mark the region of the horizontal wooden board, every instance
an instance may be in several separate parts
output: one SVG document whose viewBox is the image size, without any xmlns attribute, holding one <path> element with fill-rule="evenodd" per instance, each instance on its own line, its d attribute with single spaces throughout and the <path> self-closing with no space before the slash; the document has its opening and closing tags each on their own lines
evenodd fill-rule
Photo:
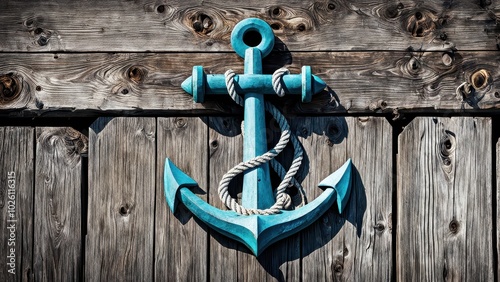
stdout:
<svg viewBox="0 0 500 282">
<path fill-rule="evenodd" d="M 54 111 L 59 115 L 98 115 L 114 113 L 123 114 L 186 113 L 194 114 L 219 112 L 232 113 L 242 111 L 227 96 L 207 97 L 206 103 L 193 103 L 192 97 L 183 91 L 180 86 L 183 80 L 191 75 L 193 65 L 204 65 L 206 73 L 221 74 L 231 67 L 238 73 L 242 72 L 243 61 L 234 54 L 221 53 L 211 54 L 196 53 L 158 54 L 139 54 L 135 53 L 117 54 L 89 53 L 85 54 L 0 54 L 0 115 L 47 115 Z M 284 98 L 271 98 L 287 113 L 305 114 L 318 113 L 399 113 L 407 111 L 422 111 L 433 112 L 441 110 L 460 112 L 467 110 L 477 111 L 500 108 L 500 72 L 498 66 L 500 62 L 499 52 L 448 52 L 300 52 L 294 53 L 284 52 L 274 53 L 264 60 L 264 72 L 270 73 L 282 66 L 289 66 L 292 73 L 299 73 L 301 65 L 312 65 L 312 71 L 325 81 L 330 88 L 314 97 L 312 103 L 306 104 L 300 103 L 298 97 L 289 95 Z"/>
<path fill-rule="evenodd" d="M 288 50 L 404 50 L 410 46 L 421 50 L 444 49 L 449 43 L 461 50 L 497 50 L 499 30 L 497 23 L 500 5 L 498 1 L 479 0 L 475 1 L 464 0 L 448 1 L 434 0 L 424 1 L 412 0 L 390 1 L 360 0 L 307 1 L 295 0 L 285 2 L 276 0 L 262 1 L 255 0 L 229 2 L 221 0 L 209 1 L 180 0 L 172 1 L 154 1 L 148 0 L 126 1 L 113 0 L 107 1 L 90 1 L 45 0 L 34 3 L 27 1 L 9 1 L 3 5 L 0 17 L 0 51 L 26 51 L 30 52 L 51 51 L 232 51 L 229 40 L 231 31 L 236 23 L 248 17 L 262 18 L 270 24 L 279 40 L 285 43 Z M 284 48 L 283 44 L 278 44 L 277 48 Z"/>
</svg>

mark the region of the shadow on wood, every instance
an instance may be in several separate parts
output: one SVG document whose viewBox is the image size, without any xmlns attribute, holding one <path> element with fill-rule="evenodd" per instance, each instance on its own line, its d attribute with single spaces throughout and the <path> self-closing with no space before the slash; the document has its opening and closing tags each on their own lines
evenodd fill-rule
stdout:
<svg viewBox="0 0 500 282">
<path fill-rule="evenodd" d="M 301 259 L 330 242 L 340 231 L 346 221 L 355 226 L 358 238 L 362 232 L 363 216 L 367 207 L 367 202 L 364 185 L 358 170 L 353 166 L 351 199 L 347 204 L 344 214 L 340 215 L 336 206 L 332 207 L 315 223 L 308 227 L 301 233 L 293 235 L 277 242 L 264 251 L 259 257 L 255 258 L 245 246 L 216 232 L 211 232 L 211 237 L 216 243 L 214 248 L 221 248 L 236 251 L 236 258 L 243 258 L 248 263 L 252 264 L 252 269 L 260 269 L 279 281 L 285 281 L 289 277 L 290 267 L 299 267 Z M 345 141 L 349 132 L 348 125 L 344 117 L 325 117 L 321 118 L 295 117 L 291 122 L 291 131 L 297 136 L 309 143 L 305 148 L 304 157 L 301 168 L 296 178 L 304 185 L 316 187 L 308 189 L 318 190 L 309 194 L 311 200 L 322 191 L 316 186 L 324 177 L 317 173 L 319 168 L 322 174 L 338 167 L 335 160 L 345 158 Z M 214 132 L 209 139 L 210 155 L 220 154 L 220 150 L 224 151 L 228 150 L 227 143 L 241 138 L 241 118 L 235 117 L 224 117 L 220 118 L 210 118 L 207 124 Z M 270 147 L 274 145 L 280 134 L 278 125 L 272 119 L 265 125 Z M 287 170 L 290 165 L 293 148 L 290 144 L 277 158 Z M 216 193 L 210 192 L 215 197 L 214 202 L 219 208 L 224 209 L 223 205 L 216 204 L 218 201 Z M 228 156 L 226 151 L 224 161 L 232 162 L 234 156 Z M 292 198 L 300 192 L 290 189 Z M 274 179 L 273 187 L 277 186 L 279 179 Z M 216 182 L 210 186 L 210 190 L 216 189 Z M 295 206 L 299 207 L 303 203 L 294 201 Z M 309 154 L 313 159 L 314 165 L 311 167 Z M 336 154 L 337 150 L 331 151 L 332 148 L 338 148 L 341 154 Z M 322 162 L 328 162 L 327 166 L 321 166 Z M 313 175 L 309 173 L 311 169 L 316 171 Z M 241 186 L 234 189 L 241 192 Z M 238 270 L 242 267 L 239 262 Z M 236 147 L 231 149 L 238 151 Z M 233 196 L 238 195 L 235 191 Z M 309 232 L 310 236 L 304 235 Z"/>
</svg>

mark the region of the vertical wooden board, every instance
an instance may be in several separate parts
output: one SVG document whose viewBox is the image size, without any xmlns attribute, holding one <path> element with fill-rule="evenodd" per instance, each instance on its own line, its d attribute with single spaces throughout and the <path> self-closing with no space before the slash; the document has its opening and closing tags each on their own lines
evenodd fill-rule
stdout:
<svg viewBox="0 0 500 282">
<path fill-rule="evenodd" d="M 473 118 L 469 117 L 437 118 L 424 117 L 416 119 L 405 129 L 399 138 L 398 171 L 398 204 L 396 264 L 398 281 L 433 281 L 437 280 L 492 281 L 494 268 L 493 262 L 492 199 L 492 149 L 491 122 L 490 118 Z"/>
<path fill-rule="evenodd" d="M 496 199 L 497 203 L 496 210 L 496 227 L 497 227 L 495 231 L 497 240 L 496 258 L 497 260 L 497 280 L 500 275 L 500 263 L 498 260 L 498 255 L 500 251 L 500 230 L 499 232 L 498 228 L 500 225 L 500 190 L 499 192 L 500 184 L 500 139 L 498 139 L 496 145 Z"/>
<path fill-rule="evenodd" d="M 321 181 L 336 170 L 348 159 L 347 155 L 346 138 L 348 129 L 346 119 L 342 117 L 308 117 L 294 119 L 291 124 L 292 131 L 297 135 L 304 149 L 305 157 L 300 173 L 304 178 L 302 185 L 307 193 L 307 198 L 309 202 L 313 200 L 323 192 L 317 185 Z M 341 277 L 344 260 L 343 252 L 344 248 L 343 237 L 341 230 L 346 223 L 344 216 L 339 215 L 337 207 L 333 206 L 318 220 L 302 232 L 302 281 L 339 281 Z"/>
<path fill-rule="evenodd" d="M 241 132 L 240 125 L 241 119 L 233 117 L 209 117 L 209 177 L 209 202 L 212 206 L 226 211 L 226 207 L 220 199 L 217 191 L 219 183 L 225 173 L 243 159 L 242 153 L 243 139 Z M 213 230 L 210 230 L 210 267 L 210 279 L 214 281 L 237 281 L 240 270 L 238 262 L 239 251 L 245 251 L 245 246 Z M 230 189 L 234 189 L 236 185 L 242 185 L 242 178 L 238 177 L 232 181 Z M 231 190 L 233 197 L 236 191 Z"/>
<path fill-rule="evenodd" d="M 207 281 L 207 244 L 208 238 L 206 226 L 180 203 L 174 215 L 166 203 L 164 193 L 163 173 L 166 157 L 170 158 L 181 170 L 197 181 L 201 189 L 195 189 L 191 190 L 206 201 L 207 195 L 202 189 L 206 191 L 207 187 L 207 167 L 208 163 L 207 148 L 208 133 L 205 118 L 196 118 L 178 117 L 174 118 L 158 118 L 157 151 L 157 184 L 155 216 L 156 220 L 155 233 L 155 280 L 160 281 Z"/>
<path fill-rule="evenodd" d="M 36 145 L 35 196 L 34 253 L 34 273 L 36 281 L 79 281 L 82 277 L 82 209 L 81 202 L 82 168 L 81 154 L 87 152 L 88 138 L 72 128 L 36 128 L 37 141 Z"/>
<path fill-rule="evenodd" d="M 391 279 L 392 211 L 392 132 L 386 118 L 325 117 L 323 118 L 308 118 L 306 122 L 299 122 L 303 128 L 296 132 L 309 132 L 303 141 L 304 147 L 309 157 L 309 175 L 304 181 L 306 189 L 315 189 L 315 195 L 309 199 L 310 201 L 322 191 L 316 188 L 318 183 L 341 166 L 349 157 L 353 160 L 353 175 L 350 198 L 344 212 L 340 215 L 336 206 L 332 207 L 319 221 L 303 232 L 303 266 L 304 280 L 326 281 L 343 280 L 361 281 L 365 280 L 386 281 Z M 325 261 L 322 266 L 317 261 Z"/>
<path fill-rule="evenodd" d="M 156 151 L 156 123 L 154 118 L 99 118 L 91 127 L 89 131 L 89 176 L 88 199 L 88 221 L 85 260 L 85 279 L 93 281 L 104 280 L 133 281 L 149 281 L 153 279 L 153 259 L 154 211 Z"/>
<path fill-rule="evenodd" d="M 33 280 L 32 264 L 33 246 L 33 189 L 34 177 L 33 173 L 34 143 L 34 132 L 32 127 L 0 127 L 0 250 L 0 281 L 29 281 Z"/>
<path fill-rule="evenodd" d="M 344 239 L 344 263 L 342 273 L 343 280 L 358 281 L 391 281 L 393 273 L 393 261 L 392 256 L 393 240 L 392 230 L 393 188 L 393 156 L 392 129 L 388 121 L 382 117 L 355 117 L 347 119 L 349 132 L 347 139 L 347 157 L 351 158 L 357 170 L 354 174 L 351 201 L 345 215 L 347 219 L 347 223 L 343 229 Z"/>
<path fill-rule="evenodd" d="M 296 235 L 277 242 L 269 247 L 257 258 L 242 244 L 211 230 L 210 251 L 210 278 L 216 281 L 233 281 L 237 280 L 244 281 L 298 281 L 300 277 L 300 238 Z M 221 209 L 226 209 L 224 205 L 219 198 L 217 191 L 219 182 L 224 174 L 242 160 L 242 150 L 243 138 L 241 134 L 240 124 L 241 120 L 233 117 L 210 117 L 210 128 L 209 142 L 210 150 L 210 189 L 209 198 L 212 205 Z M 231 189 L 241 192 L 242 178 L 237 177 L 231 184 Z M 268 137 L 271 137 L 273 129 L 268 124 L 267 132 Z M 238 197 L 240 195 L 232 195 Z"/>
</svg>

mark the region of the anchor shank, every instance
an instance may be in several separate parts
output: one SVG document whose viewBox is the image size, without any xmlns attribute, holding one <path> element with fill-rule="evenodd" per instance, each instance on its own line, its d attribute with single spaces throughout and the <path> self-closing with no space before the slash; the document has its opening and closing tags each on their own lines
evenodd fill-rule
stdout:
<svg viewBox="0 0 500 282">
<path fill-rule="evenodd" d="M 243 159 L 246 161 L 267 152 L 266 124 L 265 119 L 265 114 L 264 95 L 260 93 L 246 93 L 244 99 L 244 130 Z M 252 208 L 265 209 L 271 207 L 274 203 L 274 199 L 271 186 L 269 170 L 269 165 L 266 163 L 254 169 L 247 171 L 244 175 L 242 197 L 242 205 L 246 208 Z M 245 64 L 244 68 L 245 74 L 262 74 L 262 56 L 260 50 L 253 48 L 248 48 L 245 53 Z"/>
</svg>

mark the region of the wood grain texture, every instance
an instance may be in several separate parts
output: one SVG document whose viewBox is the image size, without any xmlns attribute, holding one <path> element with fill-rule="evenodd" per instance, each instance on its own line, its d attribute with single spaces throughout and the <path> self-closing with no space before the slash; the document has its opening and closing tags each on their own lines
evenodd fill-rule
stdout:
<svg viewBox="0 0 500 282">
<path fill-rule="evenodd" d="M 225 173 L 235 165 L 243 160 L 243 138 L 241 134 L 241 118 L 233 117 L 209 117 L 209 140 L 208 144 L 209 148 L 209 202 L 212 206 L 224 210 L 228 210 L 220 199 L 217 191 L 220 181 Z M 238 281 L 238 275 L 246 268 L 238 263 L 239 252 L 246 251 L 245 246 L 213 230 L 210 230 L 210 267 L 210 278 L 214 281 Z M 229 188 L 231 195 L 235 198 L 241 200 L 241 193 L 242 177 L 237 177 L 232 182 Z"/>
<path fill-rule="evenodd" d="M 291 126 L 301 138 L 309 163 L 304 172 L 309 172 L 302 183 L 309 193 L 309 202 L 322 192 L 317 186 L 319 182 L 339 168 L 347 159 L 351 158 L 355 168 L 353 175 L 351 197 L 344 213 L 340 215 L 335 205 L 323 217 L 303 232 L 302 254 L 303 281 L 342 281 L 346 280 L 359 281 L 369 280 L 380 281 L 387 281 L 391 279 L 392 271 L 392 160 L 392 130 L 385 118 L 365 117 L 319 117 L 294 119 Z M 382 157 L 372 155 L 382 153 Z M 318 261 L 324 262 L 318 265 Z"/>
<path fill-rule="evenodd" d="M 181 82 L 192 74 L 192 65 L 203 65 L 207 73 L 223 74 L 229 67 L 241 74 L 243 65 L 242 60 L 234 54 L 219 53 L 215 54 L 96 54 L 0 54 L 0 73 L 4 78 L 0 83 L 0 88 L 5 91 L 0 92 L 0 115 L 47 115 L 55 111 L 57 115 L 63 115 L 142 114 L 185 113 L 196 114 L 221 112 L 232 113 L 241 111 L 227 96 L 207 97 L 206 103 L 193 103 L 192 97 L 181 89 Z M 325 81 L 331 90 L 326 90 L 314 97 L 312 102 L 307 104 L 300 103 L 298 97 L 289 95 L 284 98 L 271 98 L 287 113 L 319 114 L 324 113 L 391 113 L 448 111 L 453 112 L 497 110 L 500 106 L 500 58 L 497 52 L 382 52 L 375 55 L 371 52 L 354 52 L 274 53 L 264 61 L 265 72 L 270 73 L 282 66 L 286 66 L 294 73 L 300 73 L 300 66 L 311 65 L 313 72 Z M 467 89 L 459 86 L 466 82 Z"/>
<path fill-rule="evenodd" d="M 270 246 L 257 258 L 243 245 L 211 230 L 210 251 L 210 278 L 216 281 L 298 281 L 300 277 L 300 236 L 294 235 L 277 242 Z M 219 182 L 224 174 L 243 159 L 243 140 L 240 127 L 242 119 L 231 117 L 209 117 L 210 133 L 209 145 L 210 153 L 210 190 L 209 195 L 210 203 L 218 208 L 225 210 L 226 208 L 219 198 L 217 191 Z M 242 178 L 238 176 L 231 184 L 231 190 L 232 196 L 241 200 Z M 268 138 L 272 137 L 274 128 L 268 125 L 266 131 Z"/>
<path fill-rule="evenodd" d="M 89 131 L 89 176 L 88 199 L 88 222 L 85 252 L 85 280 L 148 281 L 153 280 L 153 265 L 154 209 L 156 180 L 155 176 L 156 166 L 156 123 L 154 118 L 99 118 L 91 127 Z"/>
<path fill-rule="evenodd" d="M 392 230 L 393 222 L 392 216 L 393 208 L 394 179 L 393 170 L 393 141 L 392 128 L 386 118 L 366 117 L 348 119 L 347 156 L 352 159 L 357 171 L 354 176 L 353 185 L 354 189 L 352 199 L 357 199 L 355 203 L 351 202 L 351 208 L 347 210 L 346 215 L 348 223 L 344 229 L 344 255 L 343 280 L 362 281 L 390 281 L 394 274 L 392 254 L 394 246 Z"/>
<path fill-rule="evenodd" d="M 312 201 L 324 191 L 317 187 L 318 183 L 339 168 L 348 158 L 345 135 L 348 129 L 345 118 L 340 117 L 295 118 L 291 122 L 292 131 L 299 137 L 305 152 L 305 161 L 299 175 L 303 178 L 302 184 L 307 194 L 308 201 Z M 303 281 L 341 281 L 344 262 L 344 237 L 341 232 L 347 223 L 344 215 L 340 215 L 335 205 L 327 211 L 324 215 L 309 227 L 302 231 L 302 275 Z"/>
<path fill-rule="evenodd" d="M 446 1 L 432 0 L 423 2 L 415 0 L 389 1 L 359 0 L 307 1 L 294 0 L 285 2 L 274 0 L 264 2 L 255 0 L 242 2 L 210 1 L 151 1 L 147 0 L 133 1 L 68 1 L 64 0 L 50 1 L 45 0 L 34 3 L 23 1 L 12 1 L 3 6 L 0 24 L 3 28 L 0 32 L 0 51 L 26 51 L 30 52 L 67 51 L 232 51 L 229 40 L 231 31 L 236 23 L 248 17 L 262 18 L 270 24 L 278 38 L 284 42 L 289 50 L 297 51 L 324 50 L 404 50 L 410 46 L 424 50 L 442 49 L 447 44 L 453 45 L 462 50 L 497 50 L 499 30 L 497 24 L 500 5 L 497 1 Z"/>
<path fill-rule="evenodd" d="M 406 127 L 399 138 L 398 171 L 398 184 L 397 255 L 396 268 L 398 280 L 404 281 L 439 280 L 443 279 L 452 281 L 465 280 L 492 281 L 495 267 L 493 262 L 492 203 L 492 152 L 491 119 L 464 117 L 442 118 L 419 117 Z"/>
<path fill-rule="evenodd" d="M 155 225 L 155 271 L 154 276 L 157 281 L 206 281 L 209 264 L 207 260 L 208 254 L 208 231 L 205 225 L 195 217 L 183 204 L 179 204 L 177 211 L 173 215 L 167 204 L 164 194 L 163 172 L 166 157 L 170 158 L 172 162 L 197 182 L 202 190 L 192 190 L 202 198 L 207 201 L 208 167 L 208 152 L 207 145 L 208 131 L 205 118 L 171 117 L 173 118 L 158 118 L 157 123 L 157 180 Z"/>
<path fill-rule="evenodd" d="M 34 216 L 33 209 L 34 161 L 34 130 L 30 127 L 0 127 L 0 238 L 0 281 L 33 281 L 33 220 Z M 12 256 L 11 251 L 13 247 L 15 259 L 13 274 L 7 271 L 12 268 L 6 264 L 11 262 L 7 256 Z M 14 224 L 15 230 L 11 227 Z"/>
<path fill-rule="evenodd" d="M 497 273 L 497 277 L 499 277 L 500 273 L 500 262 L 498 262 L 498 254 L 500 251 L 500 233 L 498 229 L 498 226 L 500 226 L 500 209 L 498 208 L 500 205 L 500 194 L 499 190 L 500 184 L 500 138 L 499 138 L 496 143 L 496 191 L 495 189 L 496 195 L 496 199 L 492 199 L 497 201 L 496 212 L 496 231 L 494 228 L 495 234 L 492 236 L 496 236 L 497 243 L 496 250 L 496 254 L 497 264 L 496 269 Z"/>
<path fill-rule="evenodd" d="M 36 147 L 35 192 L 35 221 L 34 228 L 36 236 L 34 236 L 34 273 L 36 281 L 81 281 L 83 271 L 82 262 L 83 255 L 82 250 L 82 214 L 83 210 L 81 205 L 82 169 L 81 153 L 87 153 L 88 143 L 88 138 L 72 128 L 46 128 L 37 128 L 36 133 L 37 140 Z"/>
</svg>

